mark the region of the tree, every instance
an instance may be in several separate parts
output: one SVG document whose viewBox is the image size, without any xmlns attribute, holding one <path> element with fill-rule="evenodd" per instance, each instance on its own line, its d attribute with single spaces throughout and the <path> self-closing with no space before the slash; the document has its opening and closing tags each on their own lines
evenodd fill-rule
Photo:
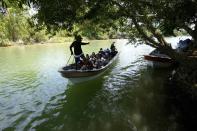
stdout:
<svg viewBox="0 0 197 131">
<path fill-rule="evenodd" d="M 45 23 L 48 28 L 56 28 L 61 27 L 71 30 L 74 24 L 84 24 L 83 21 L 88 21 L 99 25 L 103 24 L 109 28 L 114 21 L 119 21 L 119 25 L 121 25 L 121 29 L 125 29 L 125 30 L 133 41 L 136 38 L 141 38 L 145 44 L 147 44 L 153 47 L 158 48 L 164 51 L 173 58 L 178 59 L 182 58 L 174 52 L 170 46 L 171 45 L 164 40 L 164 35 L 172 35 L 174 29 L 183 29 L 187 31 L 187 33 L 191 35 L 194 41 L 194 44 L 197 45 L 197 4 L 196 0 L 104 0 L 106 1 L 100 0 L 44 0 L 5 0 L 10 1 L 17 3 L 21 8 L 23 3 L 32 6 L 38 10 L 38 14 L 35 16 L 40 24 Z"/>
</svg>

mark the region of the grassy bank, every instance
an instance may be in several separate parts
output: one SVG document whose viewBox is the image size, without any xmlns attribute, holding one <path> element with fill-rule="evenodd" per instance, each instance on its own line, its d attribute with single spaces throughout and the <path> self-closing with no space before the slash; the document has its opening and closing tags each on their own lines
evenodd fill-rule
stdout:
<svg viewBox="0 0 197 131">
<path fill-rule="evenodd" d="M 14 46 L 29 45 L 42 44 L 57 43 L 71 42 L 75 39 L 72 37 L 58 37 L 54 36 L 56 37 L 52 37 L 45 40 L 40 41 L 36 41 L 32 40 L 33 41 L 27 41 L 19 40 L 15 42 L 7 40 L 0 41 L 0 47 L 5 47 Z"/>
</svg>

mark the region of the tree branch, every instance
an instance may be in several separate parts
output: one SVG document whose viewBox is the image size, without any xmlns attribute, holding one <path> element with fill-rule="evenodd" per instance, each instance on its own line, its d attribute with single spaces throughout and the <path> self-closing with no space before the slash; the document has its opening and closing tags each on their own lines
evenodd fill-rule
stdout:
<svg viewBox="0 0 197 131">
<path fill-rule="evenodd" d="M 184 24 L 182 27 L 184 29 L 192 36 L 193 34 L 193 30 L 191 28 Z"/>
<path fill-rule="evenodd" d="M 149 44 L 148 42 L 149 45 L 154 47 L 157 48 L 159 44 L 160 43 L 158 43 L 154 40 L 146 35 L 147 34 L 143 31 L 142 27 L 141 29 L 138 23 L 134 17 L 132 17 L 133 22 L 136 27 L 136 28 L 141 35 L 142 35 L 144 39 L 150 42 Z M 151 45 L 151 43 L 152 43 L 152 44 Z"/>
<path fill-rule="evenodd" d="M 146 40 L 144 41 L 148 41 L 147 45 L 151 46 L 155 48 L 159 47 L 159 43 L 158 43 L 152 38 L 151 38 L 148 36 L 147 35 L 143 29 L 141 28 L 136 19 L 135 16 L 132 15 L 135 14 L 133 10 L 132 11 L 133 14 L 132 14 L 126 10 L 125 9 L 122 5 L 114 1 L 112 1 L 113 3 L 119 7 L 122 12 L 124 12 L 124 15 L 131 18 L 133 23 L 135 26 L 140 35 L 142 35 L 142 37 Z"/>
</svg>

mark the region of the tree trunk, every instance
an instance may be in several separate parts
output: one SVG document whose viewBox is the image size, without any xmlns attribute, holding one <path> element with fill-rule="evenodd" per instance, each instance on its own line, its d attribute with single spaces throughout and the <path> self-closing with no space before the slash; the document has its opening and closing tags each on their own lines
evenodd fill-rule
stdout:
<svg viewBox="0 0 197 131">
<path fill-rule="evenodd" d="M 192 58 L 187 56 L 189 55 L 185 52 L 181 53 L 179 53 L 174 50 L 169 46 L 161 46 L 163 47 L 159 47 L 159 50 L 163 52 L 166 52 L 164 53 L 173 59 L 177 62 L 178 62 L 180 66 L 186 67 L 192 69 L 190 68 L 197 67 L 197 58 Z"/>
<path fill-rule="evenodd" d="M 195 29 L 192 36 L 193 38 L 193 47 L 195 48 L 196 47 L 197 49 L 197 29 Z M 197 27 L 196 26 L 196 28 L 197 28 Z"/>
</svg>

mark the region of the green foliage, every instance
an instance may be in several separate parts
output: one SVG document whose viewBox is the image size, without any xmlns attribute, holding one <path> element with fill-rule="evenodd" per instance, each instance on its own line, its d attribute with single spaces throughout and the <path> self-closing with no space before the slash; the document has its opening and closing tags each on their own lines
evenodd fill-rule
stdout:
<svg viewBox="0 0 197 131">
<path fill-rule="evenodd" d="M 11 46 L 12 45 L 10 41 L 7 39 L 0 39 L 0 46 L 4 46 L 2 47 L 6 46 L 4 47 L 8 46 Z"/>
<path fill-rule="evenodd" d="M 69 31 L 73 29 L 75 25 L 80 26 L 77 28 L 83 29 L 84 32 L 78 31 L 85 35 L 91 38 L 91 37 L 100 38 L 100 35 L 106 35 L 102 32 L 110 32 L 105 29 L 112 29 L 109 27 L 118 26 L 115 24 L 118 20 L 118 25 L 125 29 L 119 29 L 114 31 L 125 30 L 126 34 L 134 40 L 133 36 L 143 39 L 147 43 L 154 47 L 168 46 L 167 42 L 163 38 L 164 35 L 171 35 L 174 33 L 174 29 L 178 30 L 182 28 L 186 30 L 196 41 L 197 39 L 197 29 L 196 25 L 197 13 L 197 4 L 196 0 L 131 0 L 107 0 L 103 1 L 99 0 L 66 0 L 62 1 L 58 0 L 28 0 L 28 2 L 25 0 L 6 0 L 9 1 L 13 1 L 19 5 L 25 4 L 30 5 L 31 2 L 38 11 L 38 13 L 35 17 L 38 19 L 38 23 L 42 24 L 44 23 L 49 29 L 54 28 L 64 28 Z M 88 25 L 85 24 L 87 21 L 90 22 Z M 194 25 L 194 28 L 191 28 L 191 25 Z M 108 35 L 110 33 L 105 33 Z"/>
<path fill-rule="evenodd" d="M 75 28 L 76 31 L 74 31 L 79 33 L 77 34 L 80 34 L 87 37 L 87 38 L 92 39 L 103 39 L 103 37 L 105 33 L 105 31 L 101 28 L 98 27 L 98 25 L 92 25 L 88 22 L 87 22 L 83 25 L 77 25 L 78 29 L 79 28 L 78 30 Z"/>
<path fill-rule="evenodd" d="M 0 14 L 0 27 L 1 31 L 0 36 L 1 39 L 7 39 L 16 43 L 18 43 L 18 41 L 22 41 L 22 43 L 26 44 L 35 42 L 39 42 L 48 40 L 48 36 L 49 36 L 50 41 L 56 41 L 54 40 L 60 41 L 56 38 L 65 37 L 70 37 L 77 33 L 78 33 L 90 39 L 99 39 L 116 38 L 117 34 L 116 29 L 113 28 L 117 26 L 116 21 L 110 20 L 104 20 L 99 23 L 96 21 L 102 17 L 97 17 L 94 19 L 88 20 L 90 17 L 90 12 L 85 16 L 83 15 L 90 10 L 90 7 L 86 7 L 85 2 L 81 0 L 77 2 L 75 1 L 70 1 L 70 4 L 65 3 L 57 3 L 57 1 L 45 1 L 34 3 L 34 7 L 38 9 L 38 14 L 32 17 L 29 16 L 27 10 L 27 6 L 22 5 L 23 1 L 24 3 L 30 6 L 31 5 L 24 1 L 16 0 L 4 0 L 3 3 L 7 10 L 7 13 L 3 14 Z M 57 5 L 54 7 L 46 9 L 47 5 Z M 61 15 L 59 11 L 62 11 L 68 14 L 65 16 Z M 46 3 L 48 4 L 41 6 L 45 8 L 37 8 L 38 7 L 42 7 L 38 4 L 43 4 Z M 47 32 L 45 26 L 42 26 L 44 22 L 49 32 Z M 87 21 L 82 19 L 87 16 Z M 65 9 L 61 8 L 64 4 Z M 70 41 L 70 39 L 66 39 L 65 41 Z M 77 6 L 79 5 L 85 5 L 83 6 Z M 71 7 L 66 7 L 70 5 Z M 49 33 L 47 36 L 46 33 Z M 75 17 L 75 19 L 72 18 Z M 35 1 L 30 1 L 33 2 Z"/>
<path fill-rule="evenodd" d="M 70 31 L 69 33 L 68 31 L 64 29 L 59 29 L 61 30 L 56 31 L 56 36 L 59 37 L 67 37 L 72 35 Z"/>
<path fill-rule="evenodd" d="M 37 30 L 37 28 L 33 25 L 30 23 L 30 19 L 28 14 L 26 10 L 22 10 L 22 9 L 15 7 L 11 7 L 13 8 L 7 8 L 7 13 L 5 14 L 0 14 L 0 30 L 1 30 L 0 34 L 1 46 L 5 45 L 7 43 L 8 45 L 10 40 L 11 41 L 22 44 L 20 43 L 26 44 L 36 42 L 46 41 L 48 39 L 46 33 L 46 28 L 42 28 L 41 30 Z"/>
<path fill-rule="evenodd" d="M 65 0 L 63 1 L 57 0 L 4 0 L 4 3 L 8 3 L 9 6 L 14 6 L 19 5 L 19 7 L 23 7 L 23 4 L 32 5 L 39 12 L 33 17 L 37 18 L 37 23 L 40 25 L 46 24 L 48 30 L 66 29 L 66 31 L 70 31 L 72 33 L 62 32 L 57 34 L 61 36 L 74 35 L 72 34 L 78 33 L 88 37 L 92 39 L 95 38 L 97 39 L 106 38 L 109 36 L 113 38 L 117 34 L 124 31 L 123 36 L 129 36 L 134 42 L 136 37 L 137 38 L 142 40 L 149 45 L 157 48 L 159 47 L 168 46 L 168 43 L 165 41 L 164 36 L 169 35 L 173 35 L 175 31 L 174 30 L 184 29 L 188 34 L 192 36 L 195 41 L 197 41 L 197 26 L 196 22 L 197 16 L 197 4 L 196 0 L 139 0 L 107 0 L 103 1 L 99 0 Z M 8 32 L 10 37 L 14 40 L 20 38 L 20 35 L 13 33 L 19 31 L 18 27 L 16 28 L 11 26 L 12 32 Z M 11 19 L 10 22 L 17 21 Z"/>
<path fill-rule="evenodd" d="M 49 38 L 46 36 L 46 31 L 45 30 L 41 30 L 36 32 L 35 33 L 31 38 L 37 43 L 44 41 L 45 41 Z"/>
<path fill-rule="evenodd" d="M 28 35 L 28 26 L 26 20 L 25 22 L 25 17 L 22 15 L 20 10 L 12 8 L 8 8 L 7 11 L 8 11 L 7 14 L 3 15 L 1 13 L 0 26 L 1 31 L 0 38 L 3 39 L 7 39 L 11 41 L 16 41 L 22 38 L 22 36 L 24 36 Z"/>
</svg>

